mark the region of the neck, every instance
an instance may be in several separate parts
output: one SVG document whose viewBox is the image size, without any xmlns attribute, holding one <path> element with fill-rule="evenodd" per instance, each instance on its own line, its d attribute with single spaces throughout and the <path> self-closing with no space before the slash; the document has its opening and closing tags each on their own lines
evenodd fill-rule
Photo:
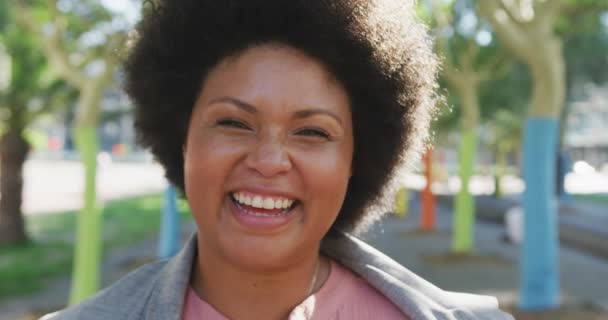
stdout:
<svg viewBox="0 0 608 320">
<path fill-rule="evenodd" d="M 191 284 L 198 296 L 211 305 L 221 313 L 231 319 L 286 319 L 291 311 L 311 294 L 317 291 L 329 275 L 329 262 L 320 256 L 318 249 L 311 254 L 288 266 L 271 270 L 261 270 L 253 271 L 240 268 L 220 257 L 208 254 L 212 250 L 205 250 L 200 244 L 191 279 Z"/>
</svg>

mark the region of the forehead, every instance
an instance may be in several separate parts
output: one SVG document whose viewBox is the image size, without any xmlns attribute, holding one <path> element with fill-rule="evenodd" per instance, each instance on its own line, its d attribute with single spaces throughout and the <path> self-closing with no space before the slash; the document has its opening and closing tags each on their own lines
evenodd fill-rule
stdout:
<svg viewBox="0 0 608 320">
<path fill-rule="evenodd" d="M 261 105 L 299 105 L 308 107 L 341 109 L 346 108 L 345 112 L 350 112 L 348 94 L 344 88 L 320 62 L 301 51 L 287 46 L 271 45 L 264 45 L 248 49 L 236 56 L 225 59 L 210 71 L 202 87 L 200 99 L 206 102 L 220 96 L 230 96 Z"/>
</svg>

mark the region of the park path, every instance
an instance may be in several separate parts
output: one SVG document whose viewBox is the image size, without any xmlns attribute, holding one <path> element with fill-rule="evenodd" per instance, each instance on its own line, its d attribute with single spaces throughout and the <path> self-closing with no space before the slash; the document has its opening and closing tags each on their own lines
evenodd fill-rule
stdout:
<svg viewBox="0 0 608 320">
<path fill-rule="evenodd" d="M 411 211 L 412 215 L 404 219 L 390 217 L 374 227 L 365 238 L 368 242 L 387 254 L 411 270 L 446 290 L 471 292 L 496 296 L 502 305 L 515 305 L 518 297 L 519 273 L 519 247 L 503 241 L 504 229 L 501 225 L 481 222 L 475 224 L 475 253 L 471 258 L 465 259 L 451 258 L 446 255 L 451 247 L 451 211 L 442 205 L 438 207 L 438 219 L 437 230 L 432 233 L 422 233 L 418 231 L 418 205 L 414 204 Z M 606 319 L 608 319 L 608 260 L 583 253 L 572 248 L 561 246 L 559 254 L 560 281 L 562 288 L 562 301 L 568 305 L 592 305 L 606 310 Z"/>
<path fill-rule="evenodd" d="M 50 160 L 39 160 L 33 159 L 26 162 L 24 170 L 23 212 L 27 215 L 45 214 L 69 210 L 76 210 L 82 207 L 82 193 L 84 189 L 84 173 L 82 164 L 76 161 Z M 162 166 L 152 162 L 101 162 L 98 168 L 97 179 L 98 195 L 101 201 L 113 200 L 127 197 L 161 192 L 167 185 Z"/>
</svg>

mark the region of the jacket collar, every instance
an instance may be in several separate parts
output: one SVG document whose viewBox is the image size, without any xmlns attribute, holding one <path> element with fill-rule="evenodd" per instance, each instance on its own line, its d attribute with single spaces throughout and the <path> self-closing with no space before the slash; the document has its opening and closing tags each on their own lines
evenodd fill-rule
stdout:
<svg viewBox="0 0 608 320">
<path fill-rule="evenodd" d="M 389 299 L 404 313 L 412 320 L 436 319 L 512 319 L 507 315 L 499 311 L 496 298 L 444 291 L 418 276 L 379 251 L 353 236 L 343 233 L 338 233 L 323 241 L 322 250 L 325 254 L 343 265 L 363 278 L 373 287 Z M 184 300 L 197 247 L 197 239 L 195 233 L 187 242 L 183 249 L 165 265 L 160 274 L 149 297 L 147 308 L 144 312 L 144 319 L 149 320 L 181 319 Z"/>
<path fill-rule="evenodd" d="M 401 265 L 381 252 L 357 238 L 344 232 L 332 237 L 328 237 L 323 241 L 322 252 L 339 262 L 363 278 L 373 287 L 394 303 L 398 308 L 412 320 L 437 319 L 459 319 L 463 320 L 488 319 L 513 319 L 499 310 L 497 300 L 493 297 L 444 291 Z"/>
<path fill-rule="evenodd" d="M 146 310 L 144 310 L 144 319 L 149 320 L 178 320 L 182 319 L 182 312 L 185 299 L 185 293 L 187 292 L 194 259 L 197 249 L 197 238 L 195 232 L 187 241 L 185 245 L 178 254 L 169 260 L 162 270 L 149 297 Z"/>
</svg>

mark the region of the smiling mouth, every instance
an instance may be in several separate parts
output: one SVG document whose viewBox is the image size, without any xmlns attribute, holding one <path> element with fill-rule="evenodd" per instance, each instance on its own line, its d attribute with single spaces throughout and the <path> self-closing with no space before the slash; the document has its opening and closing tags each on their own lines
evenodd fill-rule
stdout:
<svg viewBox="0 0 608 320">
<path fill-rule="evenodd" d="M 276 217 L 285 216 L 291 213 L 299 204 L 298 200 L 283 198 L 262 197 L 262 196 L 247 194 L 239 192 L 230 193 L 230 198 L 234 205 L 244 213 L 248 215 L 259 217 Z"/>
</svg>

